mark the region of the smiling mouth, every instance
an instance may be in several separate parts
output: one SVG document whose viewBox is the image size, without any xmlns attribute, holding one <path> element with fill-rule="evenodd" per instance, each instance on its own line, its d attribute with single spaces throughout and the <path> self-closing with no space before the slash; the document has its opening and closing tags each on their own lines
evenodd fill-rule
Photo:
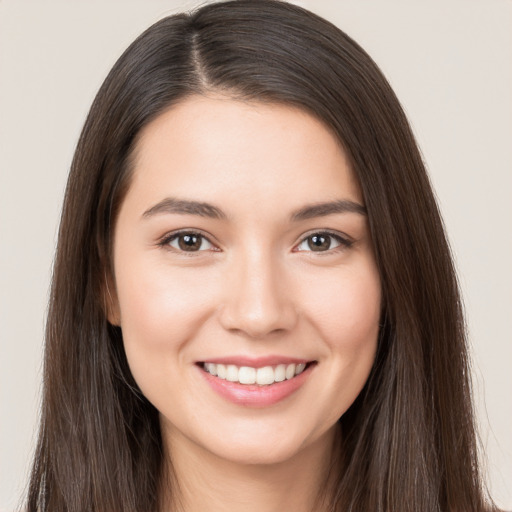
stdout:
<svg viewBox="0 0 512 512">
<path fill-rule="evenodd" d="M 238 366 L 231 364 L 218 364 L 210 362 L 204 362 L 198 364 L 206 372 L 213 376 L 225 381 L 247 385 L 269 386 L 273 384 L 293 379 L 303 373 L 307 368 L 316 363 L 315 361 L 304 363 L 298 363 L 280 364 L 272 366 L 266 366 L 258 368 L 247 366 Z"/>
</svg>

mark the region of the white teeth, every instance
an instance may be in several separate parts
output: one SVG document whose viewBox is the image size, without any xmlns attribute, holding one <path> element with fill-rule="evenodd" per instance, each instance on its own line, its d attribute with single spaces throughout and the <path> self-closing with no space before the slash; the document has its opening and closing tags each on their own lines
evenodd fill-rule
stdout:
<svg viewBox="0 0 512 512">
<path fill-rule="evenodd" d="M 288 380 L 294 377 L 295 375 L 296 365 L 294 364 L 290 364 L 286 367 L 285 376 L 287 380 Z"/>
<path fill-rule="evenodd" d="M 256 382 L 259 385 L 267 385 L 271 384 L 275 381 L 273 368 L 271 366 L 267 366 L 265 367 L 257 369 Z"/>
<path fill-rule="evenodd" d="M 217 375 L 217 365 L 216 365 L 212 363 L 205 363 L 205 369 L 211 374 L 215 376 Z"/>
<path fill-rule="evenodd" d="M 203 363 L 203 369 L 212 375 L 224 380 L 246 384 L 268 385 L 290 379 L 303 372 L 306 366 L 306 363 L 292 364 L 280 364 L 274 367 L 270 366 L 259 368 L 248 367 L 246 366 L 238 367 L 235 365 L 227 365 L 211 363 Z"/>
<path fill-rule="evenodd" d="M 277 366 L 274 373 L 275 373 L 275 381 L 278 382 L 284 381 L 286 378 L 286 365 L 282 364 Z"/>
<path fill-rule="evenodd" d="M 239 368 L 234 365 L 228 365 L 226 369 L 226 380 L 233 382 L 237 382 L 239 378 L 239 373 L 238 369 Z"/>
<path fill-rule="evenodd" d="M 224 365 L 220 364 L 217 365 L 217 376 L 222 379 L 226 379 L 226 368 Z"/>
<path fill-rule="evenodd" d="M 303 363 L 301 363 L 296 365 L 295 374 L 296 375 L 300 374 L 303 370 L 304 371 L 306 365 Z"/>
<path fill-rule="evenodd" d="M 241 367 L 239 370 L 239 382 L 242 384 L 254 384 L 256 381 L 256 369 L 251 367 Z"/>
</svg>

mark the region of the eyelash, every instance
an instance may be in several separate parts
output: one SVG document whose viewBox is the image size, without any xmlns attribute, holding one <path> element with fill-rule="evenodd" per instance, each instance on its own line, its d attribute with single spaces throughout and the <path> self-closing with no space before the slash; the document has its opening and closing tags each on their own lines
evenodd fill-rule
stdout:
<svg viewBox="0 0 512 512">
<path fill-rule="evenodd" d="M 354 242 L 350 239 L 338 233 L 327 230 L 321 230 L 307 233 L 295 247 L 300 246 L 313 236 L 327 236 L 336 241 L 339 245 L 333 248 L 330 248 L 325 251 L 302 250 L 304 251 L 293 250 L 296 252 L 317 253 L 317 255 L 323 255 L 332 254 L 350 248 Z M 183 231 L 174 232 L 166 235 L 158 242 L 158 246 L 171 250 L 190 257 L 198 256 L 198 253 L 205 252 L 205 250 L 189 251 L 181 250 L 170 246 L 170 243 L 182 236 L 186 235 L 199 237 L 214 246 L 207 236 L 201 232 L 192 230 L 181 230 Z M 220 249 L 214 249 L 214 252 L 218 252 Z"/>
<path fill-rule="evenodd" d="M 305 251 L 294 251 L 297 252 L 302 252 L 317 253 L 317 255 L 326 255 L 339 252 L 352 246 L 354 242 L 347 237 L 345 237 L 338 233 L 327 230 L 322 230 L 320 231 L 310 232 L 304 236 L 296 247 L 301 245 L 314 236 L 327 236 L 336 241 L 339 245 L 333 248 L 329 248 L 328 250 L 324 251 L 315 251 L 311 250 Z"/>
<path fill-rule="evenodd" d="M 175 240 L 182 236 L 186 235 L 199 237 L 204 240 L 205 240 L 214 247 L 214 245 L 209 239 L 206 235 L 200 232 L 192 230 L 182 230 L 165 235 L 158 243 L 160 247 L 177 252 L 186 256 L 193 257 L 200 253 L 205 251 L 189 251 L 181 250 L 171 247 L 170 243 Z M 215 251 L 216 252 L 220 251 L 217 248 Z"/>
</svg>

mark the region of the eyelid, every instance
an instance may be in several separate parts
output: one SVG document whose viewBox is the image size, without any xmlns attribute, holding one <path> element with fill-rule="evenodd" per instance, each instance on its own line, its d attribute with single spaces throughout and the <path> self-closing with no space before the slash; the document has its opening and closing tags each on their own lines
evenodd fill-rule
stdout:
<svg viewBox="0 0 512 512">
<path fill-rule="evenodd" d="M 201 253 L 212 251 L 217 252 L 221 250 L 216 243 L 211 240 L 211 236 L 205 233 L 198 229 L 192 228 L 185 228 L 170 232 L 168 232 L 158 239 L 157 244 L 159 246 L 175 252 L 181 254 L 188 256 L 195 256 Z M 214 249 L 210 249 L 195 251 L 182 251 L 171 246 L 169 243 L 181 235 L 192 235 L 199 236 L 205 240 L 214 247 Z"/>
<path fill-rule="evenodd" d="M 314 253 L 317 255 L 326 255 L 349 248 L 354 244 L 354 240 L 346 234 L 328 229 L 316 229 L 308 232 L 302 235 L 300 240 L 294 247 L 293 252 Z M 323 251 L 302 250 L 298 250 L 297 247 L 304 243 L 307 239 L 314 235 L 326 235 L 330 236 L 340 243 L 337 247 Z"/>
<path fill-rule="evenodd" d="M 187 256 L 196 256 L 200 253 L 209 252 L 207 251 L 218 252 L 222 250 L 211 240 L 211 236 L 198 229 L 192 228 L 184 228 L 178 230 L 166 233 L 157 241 L 157 245 Z M 349 248 L 355 242 L 352 238 L 343 233 L 327 229 L 316 229 L 307 232 L 301 236 L 301 240 L 293 247 L 293 252 L 310 253 L 316 253 L 316 255 L 323 255 L 331 254 L 340 250 Z M 215 248 L 213 249 L 202 250 L 196 251 L 182 251 L 169 245 L 171 241 L 175 240 L 178 236 L 186 234 L 199 236 L 203 238 Z M 325 251 L 299 250 L 296 248 L 307 240 L 307 239 L 314 235 L 328 235 L 335 239 L 340 244 L 336 247 Z"/>
</svg>

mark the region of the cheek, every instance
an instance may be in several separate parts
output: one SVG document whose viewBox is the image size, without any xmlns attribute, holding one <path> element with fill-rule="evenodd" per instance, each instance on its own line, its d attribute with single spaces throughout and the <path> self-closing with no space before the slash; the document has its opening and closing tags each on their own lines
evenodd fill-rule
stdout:
<svg viewBox="0 0 512 512">
<path fill-rule="evenodd" d="M 335 422 L 352 404 L 366 383 L 375 359 L 379 329 L 381 309 L 381 292 L 380 281 L 377 271 L 373 265 L 367 265 L 359 271 L 353 269 L 346 273 L 341 272 L 338 279 L 325 281 L 322 287 L 315 287 L 316 293 L 309 295 L 308 304 L 311 322 L 320 333 L 324 344 L 323 358 L 324 363 L 321 367 L 324 373 L 322 382 L 323 390 L 318 389 L 318 406 L 328 412 L 328 422 Z"/>
<path fill-rule="evenodd" d="M 322 282 L 317 280 L 316 284 L 311 282 L 305 291 L 304 295 L 307 299 L 307 308 L 313 321 L 332 350 L 344 349 L 357 351 L 372 343 L 376 338 L 378 333 L 381 310 L 381 294 L 380 277 L 371 259 L 367 264 L 361 266 L 361 268 L 341 269 L 338 276 L 329 276 Z"/>
<path fill-rule="evenodd" d="M 202 276 L 199 270 L 190 271 L 170 268 L 163 263 L 144 260 L 138 261 L 134 257 L 128 264 L 120 265 L 116 268 L 116 284 L 119 301 L 122 329 L 132 332 L 160 332 L 169 334 L 187 326 L 189 318 L 196 320 L 207 300 L 209 287 L 207 278 Z"/>
<path fill-rule="evenodd" d="M 192 339 L 208 315 L 210 290 L 215 286 L 196 271 L 179 270 L 173 269 L 159 262 L 138 261 L 134 258 L 128 262 L 125 258 L 116 268 L 116 282 L 125 351 L 133 376 L 143 391 L 146 382 L 169 377 L 167 369 L 181 356 L 188 340 Z"/>
<path fill-rule="evenodd" d="M 327 325 L 329 343 L 334 354 L 347 369 L 347 373 L 354 372 L 356 386 L 362 387 L 368 376 L 375 357 L 379 328 L 381 309 L 381 298 L 380 281 L 375 272 L 356 274 L 345 280 L 343 290 L 338 291 L 336 304 L 337 314 L 332 313 L 330 321 Z"/>
</svg>

